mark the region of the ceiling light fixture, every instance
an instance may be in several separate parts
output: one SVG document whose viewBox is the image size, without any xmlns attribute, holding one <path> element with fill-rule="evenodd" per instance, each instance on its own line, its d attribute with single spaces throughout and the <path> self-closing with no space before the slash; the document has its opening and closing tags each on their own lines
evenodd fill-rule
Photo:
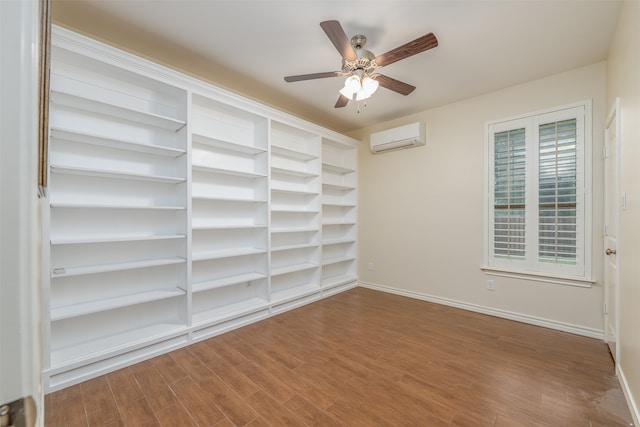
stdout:
<svg viewBox="0 0 640 427">
<path fill-rule="evenodd" d="M 377 81 L 370 77 L 368 74 L 361 70 L 357 70 L 359 73 L 350 76 L 346 79 L 344 87 L 338 92 L 350 100 L 360 101 L 368 99 L 377 89 L 379 85 Z"/>
<path fill-rule="evenodd" d="M 359 101 L 364 101 L 373 95 L 376 91 L 378 89 L 379 83 L 373 78 L 363 69 L 356 69 L 345 81 L 344 87 L 339 91 L 340 95 L 350 100 L 357 101 L 357 113 L 360 113 Z M 366 101 L 363 105 L 366 106 Z"/>
</svg>

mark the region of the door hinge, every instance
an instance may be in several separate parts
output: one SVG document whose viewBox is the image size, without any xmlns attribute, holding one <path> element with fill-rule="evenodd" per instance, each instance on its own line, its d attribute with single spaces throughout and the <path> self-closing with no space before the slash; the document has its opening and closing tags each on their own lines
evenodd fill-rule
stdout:
<svg viewBox="0 0 640 427">
<path fill-rule="evenodd" d="M 603 307 L 604 311 L 604 314 L 608 314 L 608 308 L 607 303 L 604 303 Z"/>
<path fill-rule="evenodd" d="M 609 157 L 609 148 L 608 144 L 604 144 L 606 145 L 603 148 L 603 158 L 606 159 Z"/>
<path fill-rule="evenodd" d="M 36 418 L 36 408 L 34 399 L 30 396 L 7 404 L 0 405 L 0 427 L 34 427 Z"/>
</svg>

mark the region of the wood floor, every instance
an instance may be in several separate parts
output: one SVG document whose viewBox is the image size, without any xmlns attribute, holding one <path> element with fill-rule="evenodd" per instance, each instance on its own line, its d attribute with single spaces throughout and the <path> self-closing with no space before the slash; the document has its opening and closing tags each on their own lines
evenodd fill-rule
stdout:
<svg viewBox="0 0 640 427">
<path fill-rule="evenodd" d="M 605 344 L 601 341 L 360 288 L 355 289 L 304 307 L 45 396 L 46 426 L 180 426 L 427 426 L 630 426 L 631 419 Z"/>
</svg>

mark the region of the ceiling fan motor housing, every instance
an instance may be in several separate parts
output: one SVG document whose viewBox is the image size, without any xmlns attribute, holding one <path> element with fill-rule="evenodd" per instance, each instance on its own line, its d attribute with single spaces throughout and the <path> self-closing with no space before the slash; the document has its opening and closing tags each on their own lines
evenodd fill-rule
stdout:
<svg viewBox="0 0 640 427">
<path fill-rule="evenodd" d="M 343 60 L 343 72 L 350 74 L 357 70 L 361 70 L 366 73 L 372 72 L 377 67 L 371 62 L 375 59 L 375 55 L 370 51 L 364 48 L 367 41 L 366 36 L 359 34 L 352 37 L 350 41 L 357 58 L 354 60 Z"/>
</svg>

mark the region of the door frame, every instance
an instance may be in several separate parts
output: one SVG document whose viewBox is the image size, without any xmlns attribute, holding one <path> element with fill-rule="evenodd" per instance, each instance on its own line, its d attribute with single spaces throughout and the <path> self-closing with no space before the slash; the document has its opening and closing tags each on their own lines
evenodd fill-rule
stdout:
<svg viewBox="0 0 640 427">
<path fill-rule="evenodd" d="M 0 131 L 0 249 L 0 369 L 0 404 L 9 403 L 28 396 L 33 397 L 36 407 L 36 426 L 43 426 L 42 347 L 41 318 L 40 257 L 41 235 L 39 215 L 38 174 L 40 39 L 40 6 L 42 2 L 29 0 L 0 1 L 0 62 L 1 66 Z"/>
<path fill-rule="evenodd" d="M 608 169 L 609 165 L 613 164 L 616 170 L 615 171 L 613 186 L 615 206 L 614 212 L 615 220 L 616 252 L 618 252 L 620 245 L 620 233 L 621 197 L 620 185 L 621 173 L 620 169 L 621 165 L 621 161 L 620 150 L 621 146 L 620 133 L 621 129 L 620 110 L 620 99 L 618 96 L 608 114 L 605 122 L 604 149 L 603 153 L 604 161 L 603 188 L 604 187 L 603 207 L 604 211 L 604 224 L 607 228 L 609 220 L 607 213 L 606 203 L 609 197 Z M 615 307 L 613 323 L 614 324 L 616 336 L 614 362 L 620 364 L 619 321 L 619 312 L 620 300 L 619 293 L 620 271 L 620 263 L 618 254 L 616 253 L 616 265 L 615 280 L 616 286 L 614 290 L 613 303 Z M 608 255 L 603 251 L 603 285 L 605 307 L 604 314 L 604 339 L 605 343 L 609 343 L 609 319 L 608 308 L 611 302 L 609 299 L 609 288 L 606 265 Z M 615 137 L 614 141 L 615 147 L 615 159 L 609 159 L 609 138 L 608 129 L 615 126 Z M 607 250 L 607 233 L 605 228 L 603 231 L 603 248 Z"/>
</svg>

